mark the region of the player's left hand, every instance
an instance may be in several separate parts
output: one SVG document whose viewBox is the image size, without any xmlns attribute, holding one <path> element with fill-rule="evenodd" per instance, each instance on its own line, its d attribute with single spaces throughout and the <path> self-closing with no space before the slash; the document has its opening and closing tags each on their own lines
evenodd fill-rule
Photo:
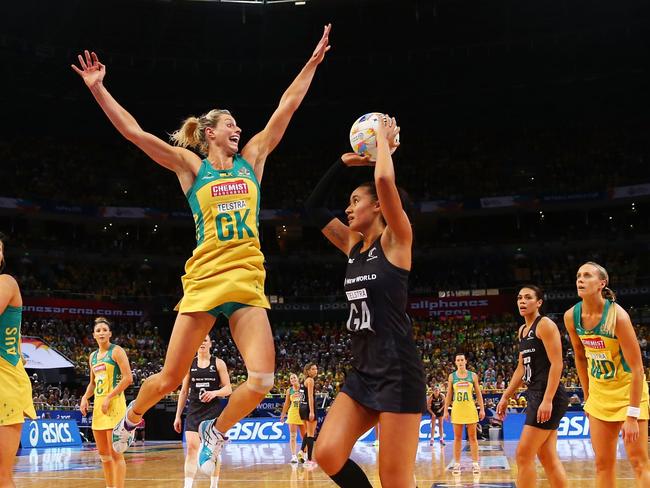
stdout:
<svg viewBox="0 0 650 488">
<path fill-rule="evenodd" d="M 108 413 L 109 408 L 111 400 L 108 397 L 104 399 L 101 405 L 101 410 L 104 415 L 107 415 Z"/>
<path fill-rule="evenodd" d="M 552 400 L 543 399 L 537 411 L 537 423 L 543 423 L 547 422 L 550 418 L 552 414 L 552 407 L 553 409 Z"/>
<path fill-rule="evenodd" d="M 400 131 L 400 127 L 397 124 L 396 119 L 386 114 L 381 114 L 379 117 L 379 121 L 378 126 L 375 132 L 377 141 L 383 139 L 387 140 L 391 149 L 395 148 L 399 146 L 399 141 L 395 141 Z"/>
<path fill-rule="evenodd" d="M 315 62 L 316 64 L 320 64 L 323 60 L 326 52 L 330 50 L 331 46 L 329 44 L 329 34 L 331 30 L 331 23 L 324 26 L 323 34 L 312 55 L 310 59 L 311 62 Z"/>
<path fill-rule="evenodd" d="M 315 414 L 312 412 L 310 412 L 309 417 L 309 421 L 314 421 L 315 419 Z"/>
<path fill-rule="evenodd" d="M 486 414 L 484 408 L 480 408 L 479 413 L 479 420 L 481 420 L 481 421 L 485 418 Z"/>
<path fill-rule="evenodd" d="M 622 430 L 622 437 L 625 444 L 636 442 L 639 438 L 639 431 L 638 420 L 633 417 L 627 417 L 623 425 Z"/>
<path fill-rule="evenodd" d="M 202 394 L 200 398 L 201 402 L 207 403 L 211 401 L 215 398 L 217 397 L 217 392 L 216 390 L 212 390 L 210 391 L 206 391 Z"/>
</svg>

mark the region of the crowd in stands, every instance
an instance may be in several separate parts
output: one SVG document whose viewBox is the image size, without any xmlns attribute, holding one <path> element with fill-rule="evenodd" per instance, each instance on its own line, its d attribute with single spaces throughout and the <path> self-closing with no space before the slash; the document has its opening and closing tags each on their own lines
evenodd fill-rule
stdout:
<svg viewBox="0 0 650 488">
<path fill-rule="evenodd" d="M 440 321 L 418 320 L 414 321 L 414 336 L 424 364 L 428 385 L 439 384 L 445 391 L 448 375 L 455 370 L 454 361 L 456 352 L 464 352 L 468 360 L 468 369 L 478 374 L 483 391 L 496 392 L 505 388 L 517 364 L 518 353 L 516 335 L 519 321 L 510 315 L 497 319 L 457 319 Z M 350 362 L 350 336 L 343 323 L 326 322 L 322 323 L 282 323 L 275 326 L 276 360 L 276 383 L 271 393 L 282 394 L 289 385 L 289 374 L 294 373 L 301 374 L 306 364 L 312 362 L 318 365 L 319 373 L 315 383 L 317 391 L 334 397 L 339 390 Z M 76 407 L 88 379 L 88 356 L 97 347 L 92 337 L 90 321 L 81 320 L 41 320 L 26 320 L 23 326 L 23 334 L 40 336 L 75 363 L 80 379 L 76 389 L 48 387 L 36 382 L 34 399 L 45 408 L 61 405 Z M 130 360 L 136 388 L 148 376 L 159 371 L 167 348 L 156 327 L 147 322 L 141 323 L 125 321 L 113 324 L 113 341 L 124 347 Z M 246 378 L 246 370 L 226 326 L 213 328 L 213 354 L 226 362 L 233 385 L 240 385 Z M 564 369 L 562 381 L 567 388 L 574 389 L 580 386 L 568 337 L 564 332 Z M 636 329 L 647 375 L 650 379 L 650 325 L 637 324 Z"/>
<path fill-rule="evenodd" d="M 98 348 L 93 336 L 93 329 L 92 320 L 31 319 L 27 318 L 22 324 L 22 336 L 39 336 L 73 362 L 77 372 L 87 384 L 89 377 L 89 355 Z M 134 380 L 134 385 L 138 386 L 149 376 L 159 371 L 162 366 L 167 347 L 158 331 L 157 327 L 148 322 L 125 321 L 115 321 L 111 326 L 112 334 L 111 341 L 123 347 L 129 359 Z"/>
</svg>

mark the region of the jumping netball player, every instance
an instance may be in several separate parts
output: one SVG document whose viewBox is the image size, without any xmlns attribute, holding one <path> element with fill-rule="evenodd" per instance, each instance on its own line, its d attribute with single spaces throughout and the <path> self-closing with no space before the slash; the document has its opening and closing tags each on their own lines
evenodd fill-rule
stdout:
<svg viewBox="0 0 650 488">
<path fill-rule="evenodd" d="M 422 363 L 413 338 L 411 323 L 406 313 L 408 276 L 411 265 L 412 229 L 402 204 L 396 183 L 390 145 L 399 131 L 395 119 L 383 115 L 376 133 L 378 151 L 373 182 L 363 184 L 353 191 L 346 211 L 348 226 L 336 219 L 326 207 L 326 198 L 334 184 L 339 184 L 341 170 L 346 167 L 372 164 L 369 160 L 352 153 L 345 154 L 330 169 L 319 183 L 307 202 L 307 209 L 312 220 L 329 240 L 348 257 L 344 290 L 351 305 L 347 328 L 352 334 L 352 363 L 344 384 L 329 411 L 316 443 L 315 458 L 319 465 L 339 486 L 359 488 L 372 486 L 360 467 L 349 458 L 353 446 L 361 435 L 380 421 L 379 473 L 382 486 L 414 487 L 414 467 L 421 415 L 426 406 L 426 390 Z"/>
<path fill-rule="evenodd" d="M 275 359 L 273 337 L 266 311 L 269 305 L 264 293 L 264 258 L 260 248 L 258 223 L 260 198 L 259 186 L 267 157 L 280 141 L 293 115 L 307 92 L 316 70 L 329 48 L 328 42 L 331 25 L 327 25 L 310 59 L 283 95 L 277 108 L 263 130 L 257 134 L 238 152 L 241 131 L 230 111 L 213 110 L 199 117 L 190 117 L 172 137 L 175 147 L 144 131 L 135 120 L 109 93 L 103 83 L 106 69 L 94 53 L 85 52 L 85 57 L 79 56 L 81 68 L 71 67 L 80 75 L 98 103 L 118 131 L 163 167 L 175 172 L 183 192 L 187 197 L 195 219 L 197 246 L 186 265 L 181 299 L 162 371 L 146 380 L 124 418 L 114 429 L 114 446 L 120 453 L 128 448 L 132 430 L 146 412 L 164 396 L 177 388 L 191 364 L 196 351 L 220 314 L 228 318 L 231 333 L 248 371 L 248 380 L 234 392 L 222 414 L 214 422 L 207 421 L 199 428 L 202 444 L 199 454 L 199 467 L 207 476 L 212 473 L 227 430 L 256 407 L 273 386 Z M 208 157 L 202 159 L 186 147 L 196 149 Z"/>
<path fill-rule="evenodd" d="M 182 387 L 179 395 L 174 426 L 176 432 L 181 433 L 181 417 L 189 397 L 189 402 L 185 426 L 186 454 L 184 469 L 184 488 L 191 488 L 197 469 L 198 452 L 200 445 L 198 430 L 199 424 L 205 420 L 217 418 L 224 408 L 221 399 L 231 395 L 232 389 L 226 364 L 223 360 L 211 356 L 212 341 L 207 335 L 199 348 L 188 372 L 183 380 Z M 219 468 L 218 464 L 211 476 L 211 488 L 216 488 L 218 484 L 218 474 Z"/>
<path fill-rule="evenodd" d="M 649 396 L 639 344 L 628 313 L 615 302 L 615 293 L 608 288 L 609 278 L 607 271 L 597 263 L 587 262 L 578 269 L 576 282 L 578 294 L 582 300 L 564 314 L 564 319 L 575 353 L 575 361 L 585 400 L 584 409 L 589 415 L 591 440 L 596 460 L 596 486 L 602 488 L 616 487 L 616 467 L 618 438 L 621 431 L 628 458 L 633 468 L 638 487 L 650 487 L 650 462 L 648 458 L 648 440 Z"/>
<path fill-rule="evenodd" d="M 5 264 L 3 235 L 0 235 L 0 390 L 2 398 L 0 405 L 0 487 L 14 487 L 12 472 L 16 453 L 18 449 L 25 416 L 35 420 L 36 414 L 32 401 L 32 390 L 31 383 L 23 365 L 21 350 L 22 299 L 18 283 L 13 277 L 7 274 L 1 274 Z"/>
<path fill-rule="evenodd" d="M 443 430 L 445 407 L 445 395 L 442 395 L 439 384 L 434 384 L 431 395 L 427 397 L 427 410 L 431 416 L 431 431 L 429 445 L 434 445 L 435 422 L 438 424 L 440 438 L 439 440 L 441 445 L 445 446 L 444 437 L 444 430 Z"/>
<path fill-rule="evenodd" d="M 306 428 L 306 435 L 303 439 L 301 447 L 301 452 L 307 451 L 307 461 L 310 466 L 312 462 L 312 456 L 314 444 L 314 438 L 317 425 L 315 393 L 315 379 L 318 373 L 317 365 L 313 363 L 308 363 L 303 370 L 304 378 L 303 382 L 305 394 L 301 400 L 299 412 L 301 418 L 305 424 Z"/>
<path fill-rule="evenodd" d="M 454 464 L 452 472 L 459 475 L 462 469 L 460 464 L 463 430 L 466 426 L 473 464 L 472 469 L 474 474 L 480 473 L 477 433 L 477 423 L 485 417 L 484 403 L 477 374 L 466 369 L 467 360 L 464 354 L 460 353 L 455 356 L 457 370 L 449 375 L 447 391 L 445 400 L 444 415 L 445 420 L 449 420 L 449 408 L 451 404 L 451 421 L 454 431 Z M 477 413 L 474 393 L 479 404 L 479 412 Z"/>
<path fill-rule="evenodd" d="M 568 397 L 560 382 L 563 366 L 561 335 L 555 322 L 539 313 L 544 299 L 543 291 L 536 286 L 529 285 L 522 288 L 517 297 L 519 312 L 526 322 L 518 330 L 519 350 L 519 360 L 510 382 L 497 407 L 497 414 L 502 421 L 505 417 L 509 401 L 522 384 L 526 384 L 528 400 L 525 423 L 516 452 L 518 470 L 516 483 L 518 488 L 535 487 L 537 482 L 535 457 L 539 458 L 552 487 L 567 487 L 566 473 L 556 450 L 558 426 L 568 407 Z"/>
<path fill-rule="evenodd" d="M 290 462 L 294 464 L 299 462 L 296 442 L 298 429 L 300 430 L 301 438 L 304 440 L 306 436 L 306 427 L 299 413 L 301 401 L 305 396 L 305 391 L 301 386 L 297 375 L 293 373 L 290 376 L 290 385 L 286 392 L 285 401 L 280 418 L 280 422 L 284 422 L 285 416 L 287 416 L 287 422 L 290 432 L 290 448 L 292 455 Z M 299 454 L 302 458 L 302 449 Z"/>
<path fill-rule="evenodd" d="M 80 410 L 83 416 L 87 415 L 89 404 L 89 399 L 94 396 L 94 406 L 91 426 L 100 458 L 107 487 L 123 488 L 125 484 L 126 466 L 123 455 L 114 450 L 112 444 L 112 431 L 114 426 L 124 415 L 126 411 L 125 389 L 133 383 L 132 374 L 127 356 L 123 348 L 110 342 L 112 335 L 109 321 L 104 317 L 99 317 L 94 320 L 93 336 L 99 348 L 91 354 L 89 358 L 90 381 L 86 390 L 80 401 Z"/>
</svg>

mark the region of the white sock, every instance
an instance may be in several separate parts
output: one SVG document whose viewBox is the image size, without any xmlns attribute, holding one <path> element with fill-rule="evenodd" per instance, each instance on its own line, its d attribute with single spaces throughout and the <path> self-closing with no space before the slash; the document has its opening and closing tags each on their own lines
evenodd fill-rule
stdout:
<svg viewBox="0 0 650 488">
<path fill-rule="evenodd" d="M 211 481 L 210 488 L 217 488 L 218 486 L 219 476 L 211 476 Z"/>
<path fill-rule="evenodd" d="M 185 458 L 184 472 L 185 476 L 184 481 L 184 488 L 191 488 L 193 483 L 194 478 L 197 470 L 197 463 L 196 459 L 191 459 L 188 457 Z"/>
</svg>

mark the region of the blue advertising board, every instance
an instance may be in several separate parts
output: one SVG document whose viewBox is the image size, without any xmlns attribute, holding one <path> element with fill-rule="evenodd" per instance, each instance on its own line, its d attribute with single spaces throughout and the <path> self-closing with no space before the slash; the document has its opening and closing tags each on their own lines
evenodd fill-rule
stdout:
<svg viewBox="0 0 650 488">
<path fill-rule="evenodd" d="M 589 437 L 589 419 L 583 411 L 568 411 L 561 420 L 558 429 L 558 439 L 576 439 Z M 503 425 L 503 436 L 504 440 L 519 440 L 525 421 L 526 414 L 508 414 Z"/>
<path fill-rule="evenodd" d="M 35 420 L 27 420 L 23 425 L 21 436 L 21 448 L 47 447 L 81 446 L 82 442 L 77 423 L 75 419 L 37 419 Z"/>
</svg>

